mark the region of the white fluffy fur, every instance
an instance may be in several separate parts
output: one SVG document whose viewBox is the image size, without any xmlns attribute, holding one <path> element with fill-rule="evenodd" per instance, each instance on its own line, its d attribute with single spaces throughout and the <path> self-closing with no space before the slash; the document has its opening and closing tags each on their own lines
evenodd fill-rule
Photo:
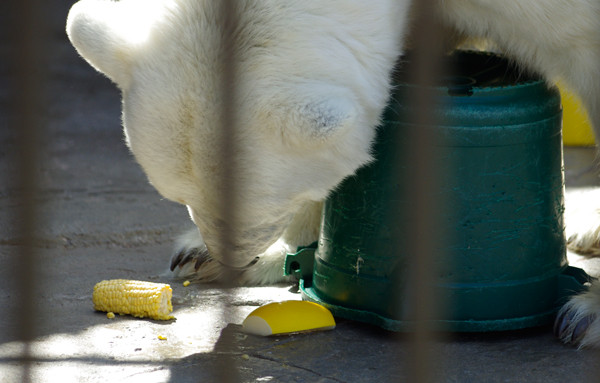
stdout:
<svg viewBox="0 0 600 383">
<path fill-rule="evenodd" d="M 577 253 L 592 256 L 600 256 L 600 190 L 596 189 L 590 189 L 570 193 L 566 199 L 566 213 L 565 217 L 567 245 L 569 249 Z"/>
<path fill-rule="evenodd" d="M 236 210 L 239 221 L 234 252 L 227 257 L 232 267 L 243 267 L 260 255 L 259 262 L 240 275 L 244 283 L 270 283 L 280 280 L 284 253 L 317 239 L 319 202 L 345 177 L 370 160 L 369 148 L 390 90 L 390 74 L 397 57 L 401 54 L 410 7 L 410 0 L 304 0 L 300 1 L 248 0 L 236 2 L 239 19 L 232 47 L 237 71 L 235 109 L 239 118 L 235 164 L 240 171 L 237 179 Z M 219 242 L 222 218 L 217 202 L 222 195 L 218 181 L 222 169 L 217 137 L 222 100 L 220 89 L 224 57 L 219 20 L 218 0 L 80 0 L 70 11 L 66 30 L 74 46 L 89 63 L 114 81 L 123 92 L 123 121 L 128 144 L 153 185 L 166 197 L 186 205 L 215 262 L 197 270 L 187 269 L 208 280 L 220 277 L 223 257 Z M 441 21 L 466 35 L 490 39 L 519 63 L 545 75 L 550 82 L 560 77 L 582 96 L 597 130 L 600 126 L 600 0 L 439 0 L 436 10 Z M 180 246 L 185 249 L 202 246 L 202 237 L 194 235 Z M 600 293 L 593 295 L 600 313 Z"/>
<path fill-rule="evenodd" d="M 447 22 L 467 35 L 490 39 L 503 51 L 522 65 L 542 74 L 551 82 L 562 79 L 574 89 L 584 101 L 598 133 L 600 128 L 600 22 L 600 0 L 506 0 L 502 1 L 486 0 L 439 0 L 441 17 Z"/>
<path fill-rule="evenodd" d="M 239 2 L 239 38 L 233 46 L 238 73 L 236 110 L 240 118 L 236 164 L 239 170 L 237 208 L 240 230 L 235 234 L 237 252 L 228 255 L 232 266 L 243 266 L 278 240 L 299 209 L 311 201 L 319 201 L 346 176 L 370 160 L 369 149 L 380 114 L 387 100 L 390 72 L 400 51 L 406 2 L 397 0 L 366 2 L 361 0 L 309 1 L 246 0 Z M 223 54 L 220 37 L 218 2 L 207 0 L 125 0 L 118 2 L 83 0 L 73 6 L 67 22 L 67 30 L 72 42 L 83 57 L 118 84 L 123 93 L 123 122 L 129 146 L 153 185 L 167 198 L 187 205 L 214 258 L 221 259 L 218 233 L 222 219 L 217 202 L 223 193 L 218 188 L 220 161 L 217 140 L 221 99 L 219 91 Z M 295 224 L 299 231 L 288 237 L 294 245 L 301 244 L 292 237 L 305 238 L 305 230 L 314 235 L 316 228 Z M 131 32 L 135 38 L 122 37 L 134 19 Z"/>
</svg>

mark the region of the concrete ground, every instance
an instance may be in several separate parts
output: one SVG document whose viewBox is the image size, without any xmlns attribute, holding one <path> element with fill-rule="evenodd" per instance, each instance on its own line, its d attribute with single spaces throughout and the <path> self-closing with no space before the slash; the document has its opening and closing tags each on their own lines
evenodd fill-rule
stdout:
<svg viewBox="0 0 600 383">
<path fill-rule="evenodd" d="M 40 168 L 41 189 L 37 197 L 41 212 L 37 237 L 38 260 L 27 279 L 18 279 L 11 266 L 20 246 L 15 229 L 19 223 L 17 192 L 14 185 L 15 165 L 12 155 L 16 150 L 14 129 L 7 123 L 9 93 L 5 91 L 8 78 L 0 77 L 0 264 L 0 382 L 21 382 L 26 370 L 32 382 L 217 382 L 226 380 L 223 371 L 244 382 L 389 382 L 410 381 L 408 366 L 412 352 L 408 335 L 398 335 L 361 323 L 341 319 L 334 331 L 268 338 L 249 336 L 241 331 L 241 322 L 251 310 L 268 302 L 300 298 L 292 285 L 224 290 L 210 284 L 185 287 L 165 274 L 174 237 L 189 226 L 186 209 L 164 199 L 152 188 L 124 145 L 120 124 L 120 93 L 78 57 L 62 32 L 69 1 L 55 0 L 50 12 L 48 101 L 47 108 L 39 112 L 46 123 L 43 158 Z M 581 351 L 558 343 L 548 327 L 498 333 L 468 334 L 447 334 L 429 346 L 434 359 L 427 369 L 439 382 L 598 382 L 596 367 L 600 356 L 592 351 Z M 111 320 L 92 309 L 91 294 L 95 282 L 115 277 L 170 282 L 174 291 L 174 321 L 161 322 L 120 316 Z M 600 182 L 591 165 L 595 157 L 594 149 L 566 148 L 565 159 L 568 195 Z M 27 284 L 34 284 L 36 293 L 32 318 L 35 328 L 34 342 L 27 344 L 19 340 L 18 331 L 25 318 L 16 317 L 20 290 Z M 600 276 L 600 260 L 570 255 L 570 262 Z M 2 62 L 7 58 L 6 35 L 0 43 L 0 76 L 7 74 Z M 28 370 L 21 356 L 29 353 Z"/>
</svg>

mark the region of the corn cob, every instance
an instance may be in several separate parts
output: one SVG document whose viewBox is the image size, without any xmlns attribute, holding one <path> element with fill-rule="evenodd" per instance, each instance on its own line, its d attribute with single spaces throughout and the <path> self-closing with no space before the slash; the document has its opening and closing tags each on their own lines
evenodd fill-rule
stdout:
<svg viewBox="0 0 600 383">
<path fill-rule="evenodd" d="M 105 280 L 98 283 L 94 286 L 93 299 L 94 308 L 99 311 L 110 312 L 121 314 L 127 314 L 141 318 L 146 317 L 154 319 L 164 320 L 173 319 L 174 317 L 170 315 L 172 308 L 171 300 L 172 294 L 172 288 L 167 284 L 155 283 L 151 282 L 119 279 L 113 280 Z"/>
</svg>

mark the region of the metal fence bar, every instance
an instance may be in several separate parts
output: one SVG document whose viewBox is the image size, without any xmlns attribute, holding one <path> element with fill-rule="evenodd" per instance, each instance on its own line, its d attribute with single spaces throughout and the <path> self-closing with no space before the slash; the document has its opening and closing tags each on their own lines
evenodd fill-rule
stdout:
<svg viewBox="0 0 600 383">
<path fill-rule="evenodd" d="M 9 76 L 11 91 L 11 115 L 9 128 L 16 134 L 16 144 L 12 151 L 14 167 L 13 179 L 15 204 L 18 208 L 13 220 L 16 224 L 19 243 L 16 254 L 10 267 L 14 271 L 11 288 L 15 294 L 15 300 L 20 303 L 11 315 L 17 329 L 17 337 L 24 345 L 19 364 L 22 368 L 22 382 L 31 382 L 32 357 L 30 344 L 36 334 L 36 322 L 42 314 L 35 306 L 34 299 L 36 291 L 36 273 L 39 260 L 39 250 L 36 246 L 35 231 L 41 224 L 36 194 L 38 190 L 38 172 L 41 156 L 41 138 L 45 132 L 40 112 L 43 107 L 43 95 L 45 75 L 45 62 L 44 40 L 47 30 L 44 20 L 44 2 L 37 0 L 12 1 L 7 22 L 12 44 L 10 54 L 11 58 Z"/>
<path fill-rule="evenodd" d="M 443 38 L 440 25 L 435 19 L 435 2 L 431 0 L 414 1 L 413 9 L 415 20 L 411 34 L 414 45 L 412 62 L 409 71 L 411 82 L 416 85 L 413 100 L 408 101 L 413 103 L 412 128 L 406 140 L 411 141 L 409 156 L 412 170 L 408 180 L 410 200 L 414 202 L 408 216 L 411 223 L 410 232 L 403 234 L 409 237 L 407 254 L 411 254 L 411 264 L 408 271 L 410 283 L 405 299 L 410 305 L 411 320 L 415 323 L 414 331 L 411 335 L 411 359 L 408 364 L 408 382 L 430 382 L 435 380 L 432 367 L 439 364 L 432 354 L 432 343 L 434 336 L 431 325 L 436 305 L 433 289 L 433 255 L 437 245 L 435 234 L 437 206 L 440 202 L 433 199 L 431 192 L 434 188 L 437 180 L 436 164 L 430 152 L 435 139 L 430 128 L 436 124 L 432 106 L 436 104 L 433 89 L 435 79 L 439 77 L 441 69 L 442 42 Z"/>
<path fill-rule="evenodd" d="M 238 142 L 236 138 L 237 131 L 236 127 L 239 120 L 236 108 L 237 69 L 235 51 L 236 30 L 238 23 L 238 12 L 236 0 L 220 0 L 220 20 L 222 31 L 221 91 L 221 124 L 219 133 L 221 174 L 221 179 L 217 180 L 221 194 L 219 210 L 223 225 L 219 240 L 223 265 L 233 265 L 232 254 L 236 247 L 237 219 L 237 193 L 236 193 L 238 174 L 237 162 L 235 158 L 238 152 Z M 240 381 L 237 363 L 232 355 L 235 347 L 234 333 L 224 330 L 221 335 L 222 352 L 218 355 L 219 359 L 216 365 L 216 374 L 220 382 L 231 383 Z M 224 292 L 221 304 L 223 323 L 228 323 L 227 319 L 235 308 L 231 306 L 232 296 L 232 284 L 236 276 L 235 271 L 224 268 Z"/>
</svg>

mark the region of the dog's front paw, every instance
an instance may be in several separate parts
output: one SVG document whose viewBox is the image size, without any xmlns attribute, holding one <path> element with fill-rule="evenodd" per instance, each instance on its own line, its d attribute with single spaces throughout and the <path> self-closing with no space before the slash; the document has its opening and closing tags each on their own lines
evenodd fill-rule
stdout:
<svg viewBox="0 0 600 383">
<path fill-rule="evenodd" d="M 262 285 L 292 280 L 283 276 L 283 266 L 285 255 L 285 248 L 275 244 L 265 253 L 249 259 L 247 265 L 240 267 L 228 266 L 211 256 L 207 247 L 198 230 L 194 228 L 179 237 L 176 243 L 175 251 L 171 259 L 170 268 L 176 278 L 195 280 L 203 282 L 212 282 L 217 281 L 245 285 Z"/>
<path fill-rule="evenodd" d="M 584 293 L 572 297 L 558 313 L 554 326 L 554 332 L 557 337 L 565 343 L 575 345 L 581 348 L 587 347 L 596 348 L 600 348 L 600 286 L 596 285 L 592 285 L 591 289 Z"/>
<path fill-rule="evenodd" d="M 178 238 L 176 245 L 175 251 L 171 259 L 170 270 L 174 273 L 175 277 L 182 278 L 189 278 L 209 282 L 218 280 L 222 274 L 221 265 L 212 258 L 204 241 L 198 230 L 195 228 L 189 231 Z"/>
</svg>

